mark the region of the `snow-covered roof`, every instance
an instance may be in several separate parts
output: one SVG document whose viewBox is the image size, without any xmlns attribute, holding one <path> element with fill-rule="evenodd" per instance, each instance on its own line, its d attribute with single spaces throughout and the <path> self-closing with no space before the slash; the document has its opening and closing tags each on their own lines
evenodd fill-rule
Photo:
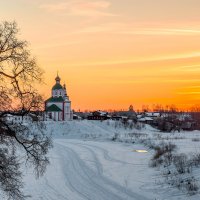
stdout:
<svg viewBox="0 0 200 200">
<path fill-rule="evenodd" d="M 127 119 L 129 117 L 125 116 L 121 116 L 122 119 Z"/>
<path fill-rule="evenodd" d="M 183 121 L 184 120 L 188 119 L 192 119 L 191 115 L 189 114 L 182 114 L 177 116 L 178 119 Z"/>
<path fill-rule="evenodd" d="M 160 113 L 158 112 L 147 112 L 144 114 L 148 117 L 159 117 L 160 115 Z"/>
<path fill-rule="evenodd" d="M 142 115 L 138 114 L 140 115 L 137 115 L 138 120 L 139 119 L 142 118 Z"/>
<path fill-rule="evenodd" d="M 153 121 L 153 119 L 149 117 L 143 117 L 138 120 L 138 121 L 142 122 L 149 121 Z"/>
<path fill-rule="evenodd" d="M 73 117 L 75 117 L 79 119 L 82 119 L 79 115 L 75 114 L 73 114 Z"/>
<path fill-rule="evenodd" d="M 94 112 L 97 112 L 101 115 L 99 116 L 103 116 L 107 115 L 107 112 L 105 112 L 100 110 L 98 110 Z"/>
</svg>

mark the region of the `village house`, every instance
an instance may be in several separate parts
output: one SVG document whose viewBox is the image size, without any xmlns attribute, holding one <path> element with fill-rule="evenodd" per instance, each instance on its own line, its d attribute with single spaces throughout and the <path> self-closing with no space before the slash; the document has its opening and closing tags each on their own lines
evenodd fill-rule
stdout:
<svg viewBox="0 0 200 200">
<path fill-rule="evenodd" d="M 105 112 L 98 110 L 99 111 L 95 111 L 90 114 L 87 119 L 90 120 L 106 120 L 111 118 L 111 116 L 106 112 Z"/>
</svg>

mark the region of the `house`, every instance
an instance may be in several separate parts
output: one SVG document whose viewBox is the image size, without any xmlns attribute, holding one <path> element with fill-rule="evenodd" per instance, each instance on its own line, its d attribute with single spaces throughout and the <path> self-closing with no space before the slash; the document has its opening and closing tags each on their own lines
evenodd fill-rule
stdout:
<svg viewBox="0 0 200 200">
<path fill-rule="evenodd" d="M 161 116 L 161 113 L 157 112 L 145 112 L 144 114 L 146 117 L 157 118 Z"/>
<path fill-rule="evenodd" d="M 98 110 L 99 111 L 95 111 L 90 114 L 87 118 L 89 120 L 106 120 L 111 118 L 111 116 L 106 112 L 105 112 Z"/>
<path fill-rule="evenodd" d="M 122 120 L 122 116 L 119 116 L 115 114 L 113 115 L 112 115 L 111 119 L 117 121 Z"/>
<path fill-rule="evenodd" d="M 33 119 L 30 113 L 23 116 L 18 114 L 12 113 L 14 114 L 8 114 L 5 116 L 5 120 L 11 123 L 17 123 L 28 122 L 33 121 Z"/>
<path fill-rule="evenodd" d="M 112 117 L 113 119 L 118 120 L 124 118 L 130 119 L 136 121 L 137 120 L 137 116 L 135 112 L 130 110 L 128 111 L 118 111 L 113 113 Z"/>
<path fill-rule="evenodd" d="M 34 111 L 26 113 L 27 114 L 20 113 L 20 111 L 18 112 L 10 112 L 10 114 L 7 114 L 4 116 L 5 120 L 12 124 L 15 123 L 24 123 L 37 121 L 41 121 L 43 120 L 42 113 L 44 112 L 39 111 L 35 111 L 34 113 Z"/>
<path fill-rule="evenodd" d="M 194 130 L 195 130 L 196 126 L 196 122 L 193 120 L 186 120 L 188 121 L 184 121 L 181 125 L 181 129 L 189 131 Z"/>
<path fill-rule="evenodd" d="M 76 114 L 73 114 L 73 119 L 76 120 L 81 120 L 82 118 Z"/>
<path fill-rule="evenodd" d="M 73 113 L 78 116 L 79 119 L 87 119 L 90 114 L 91 116 L 91 113 L 89 112 L 79 112 L 81 111 L 76 112 L 74 111 Z"/>
<path fill-rule="evenodd" d="M 138 123 L 139 122 L 152 125 L 154 120 L 150 117 L 140 117 L 142 118 L 138 119 Z"/>
<path fill-rule="evenodd" d="M 71 110 L 71 101 L 69 100 L 69 96 L 67 95 L 66 86 L 64 83 L 63 87 L 60 83 L 60 78 L 57 74 L 57 76 L 55 79 L 56 83 L 55 84 L 52 88 L 52 93 L 51 91 L 52 96 L 48 99 L 45 102 L 45 120 L 64 121 L 73 119 L 73 114 Z"/>
</svg>

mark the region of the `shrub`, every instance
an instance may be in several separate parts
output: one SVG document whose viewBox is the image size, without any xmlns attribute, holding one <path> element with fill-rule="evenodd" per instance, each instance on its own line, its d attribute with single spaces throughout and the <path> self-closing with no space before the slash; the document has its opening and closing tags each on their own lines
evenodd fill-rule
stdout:
<svg viewBox="0 0 200 200">
<path fill-rule="evenodd" d="M 197 167 L 199 167 L 200 165 L 200 153 L 197 153 L 193 155 L 191 159 L 191 164 Z"/>
<path fill-rule="evenodd" d="M 184 153 L 177 155 L 176 154 L 173 158 L 173 163 L 177 172 L 180 174 L 189 173 L 191 172 L 191 167 L 193 166 L 191 166 L 186 154 L 182 154 Z"/>
<path fill-rule="evenodd" d="M 193 177 L 186 179 L 186 185 L 185 185 L 187 190 L 190 195 L 192 195 L 196 194 L 199 189 L 199 187 L 198 183 L 194 177 Z"/>
<path fill-rule="evenodd" d="M 163 155 L 167 153 L 170 153 L 176 149 L 176 145 L 169 142 L 170 143 L 163 143 L 165 142 L 161 143 L 157 146 L 154 147 L 155 153 L 153 157 L 153 159 L 157 159 L 161 157 Z"/>
<path fill-rule="evenodd" d="M 176 148 L 176 145 L 171 143 L 164 143 L 164 142 L 157 145 L 152 146 L 155 151 L 155 152 L 152 159 L 151 158 L 150 166 L 152 167 L 156 167 L 164 163 L 164 164 L 168 166 L 169 165 L 171 164 L 173 156 L 172 153 Z"/>
<path fill-rule="evenodd" d="M 200 138 L 193 138 L 192 141 L 195 142 L 200 142 Z"/>
</svg>

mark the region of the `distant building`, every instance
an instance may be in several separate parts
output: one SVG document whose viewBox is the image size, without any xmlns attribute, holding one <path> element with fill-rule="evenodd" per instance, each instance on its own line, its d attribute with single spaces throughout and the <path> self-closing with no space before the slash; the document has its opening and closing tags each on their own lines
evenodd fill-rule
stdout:
<svg viewBox="0 0 200 200">
<path fill-rule="evenodd" d="M 73 113 L 73 120 L 81 120 L 82 118 L 76 114 Z"/>
<path fill-rule="evenodd" d="M 73 115 L 71 109 L 71 100 L 70 102 L 69 97 L 67 94 L 66 87 L 64 83 L 63 87 L 60 83 L 61 78 L 57 75 L 56 79 L 55 77 L 56 82 L 52 89 L 52 96 L 48 99 L 45 102 L 45 120 L 51 119 L 55 121 L 64 121 L 71 120 L 73 119 Z"/>
<path fill-rule="evenodd" d="M 86 118 L 89 120 L 106 120 L 111 118 L 111 116 L 106 112 L 104 112 L 99 110 L 94 112 L 93 112 Z"/>
<path fill-rule="evenodd" d="M 76 114 L 75 119 L 77 115 L 78 117 L 78 119 L 87 119 L 90 114 L 91 116 L 91 113 L 89 112 L 79 112 L 81 111 L 78 112 L 74 111 L 73 113 L 75 116 Z"/>
<path fill-rule="evenodd" d="M 157 118 L 161 116 L 161 113 L 157 112 L 145 112 L 144 114 L 146 117 Z"/>
<path fill-rule="evenodd" d="M 32 114 L 27 114 L 24 116 L 17 115 L 13 114 L 7 114 L 5 117 L 6 121 L 10 122 L 11 123 L 16 123 L 29 122 L 33 121 L 33 119 L 31 115 Z"/>
<path fill-rule="evenodd" d="M 138 118 L 138 122 L 139 122 L 152 125 L 153 123 L 153 119 L 150 117 L 143 117 L 139 119 Z"/>
<path fill-rule="evenodd" d="M 137 121 L 143 123 L 152 125 L 157 126 L 158 124 L 158 122 L 157 122 L 160 118 L 161 117 L 161 113 L 157 112 L 144 112 L 137 115 Z"/>
<path fill-rule="evenodd" d="M 137 120 L 137 116 L 134 110 L 132 110 L 131 106 L 128 111 L 117 111 L 112 114 L 112 119 L 115 120 L 126 119 L 130 119 L 135 121 Z"/>
<path fill-rule="evenodd" d="M 122 120 L 122 116 L 119 116 L 115 114 L 111 116 L 113 117 L 110 119 L 115 120 L 117 121 Z"/>
<path fill-rule="evenodd" d="M 22 115 L 20 115 L 20 112 L 10 112 L 13 114 L 6 114 L 4 117 L 5 120 L 12 124 L 15 123 L 23 123 L 30 122 L 39 121 L 43 119 L 42 116 L 43 116 L 42 112 L 30 112 L 26 114 Z"/>
</svg>

